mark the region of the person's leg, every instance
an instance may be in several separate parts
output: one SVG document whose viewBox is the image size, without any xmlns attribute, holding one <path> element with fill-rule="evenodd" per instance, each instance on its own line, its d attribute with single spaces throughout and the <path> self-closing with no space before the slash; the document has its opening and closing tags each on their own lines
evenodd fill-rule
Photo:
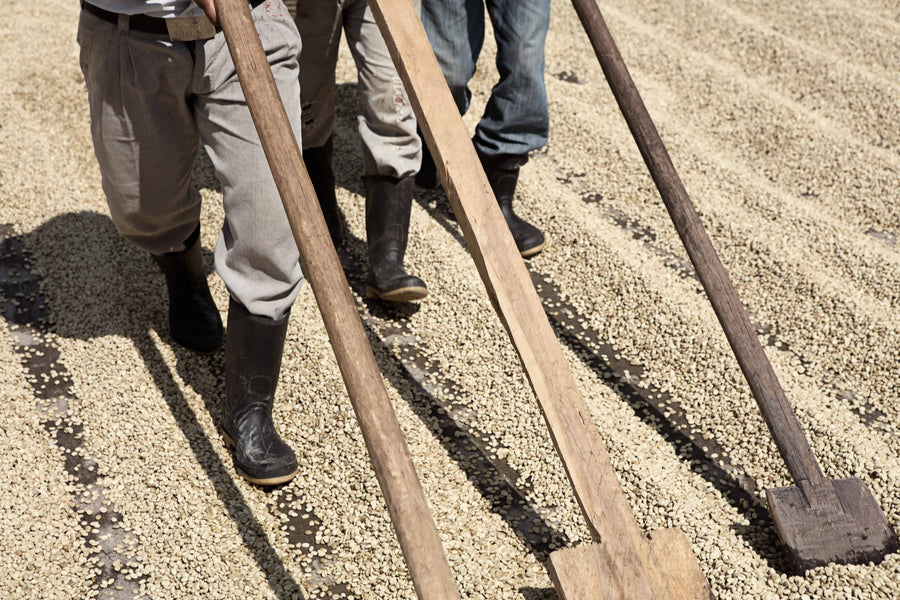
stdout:
<svg viewBox="0 0 900 600">
<path fill-rule="evenodd" d="M 287 481 L 296 474 L 297 462 L 293 451 L 280 439 L 272 421 L 273 402 L 278 378 L 288 314 L 302 283 L 299 253 L 222 34 L 198 47 L 194 86 L 198 122 L 202 140 L 215 167 L 224 195 L 225 220 L 216 248 L 216 266 L 231 295 L 226 343 L 226 415 L 222 425 L 228 443 L 234 445 L 236 469 L 249 481 L 263 486 Z M 301 108 L 298 76 L 299 36 L 287 10 L 279 0 L 269 0 L 252 11 L 254 20 L 295 135 L 299 141 Z"/>
<path fill-rule="evenodd" d="M 302 277 L 298 251 L 277 189 L 222 34 L 198 46 L 194 83 L 194 102 L 201 139 L 214 166 L 223 194 L 225 219 L 215 251 L 216 266 L 231 295 L 253 314 L 276 319 L 288 313 L 300 288 Z M 282 100 L 297 140 L 301 140 L 301 114 L 298 76 L 299 36 L 286 8 L 279 0 L 269 0 L 251 11 Z"/>
<path fill-rule="evenodd" d="M 528 160 L 528 154 L 512 155 L 485 155 L 476 149 L 488 180 L 519 251 L 523 258 L 534 256 L 542 250 L 545 244 L 545 238 L 541 230 L 523 219 L 513 211 L 513 202 L 520 169 Z"/>
<path fill-rule="evenodd" d="M 366 231 L 369 261 L 369 275 L 367 281 L 367 296 L 394 301 L 409 301 L 424 298 L 427 293 L 425 282 L 403 270 L 403 258 L 407 244 L 412 200 L 412 178 L 419 168 L 421 160 L 421 143 L 416 131 L 416 121 L 409 99 L 372 14 L 365 0 L 349 0 L 344 7 L 344 19 L 348 42 L 358 70 L 358 125 L 363 153 L 363 175 L 366 198 Z"/>
<path fill-rule="evenodd" d="M 197 351 L 213 351 L 222 339 L 221 317 L 209 291 L 199 241 L 200 196 L 191 184 L 190 173 L 198 148 L 198 133 L 192 110 L 185 98 L 191 81 L 193 64 L 187 45 L 170 43 L 166 37 L 126 30 L 82 10 L 79 26 L 80 61 L 88 90 L 92 136 L 111 216 L 119 232 L 127 239 L 150 253 L 165 275 L 169 298 L 169 330 L 175 341 Z"/>
<path fill-rule="evenodd" d="M 484 0 L 421 0 L 421 19 L 431 45 L 460 113 L 466 114 L 471 96 L 468 84 L 475 72 L 476 64 L 482 48 L 485 32 Z M 423 141 L 422 165 L 415 179 L 416 184 L 427 189 L 435 188 L 439 182 L 432 156 Z"/>
<path fill-rule="evenodd" d="M 347 0 L 344 7 L 344 21 L 349 47 L 357 68 L 358 76 L 358 127 L 363 153 L 363 174 L 367 176 L 387 175 L 400 179 L 413 175 L 419 168 L 421 156 L 421 143 L 416 133 L 416 120 L 411 103 L 372 13 L 365 0 Z M 418 9 L 419 1 L 415 0 L 414 4 Z"/>
<path fill-rule="evenodd" d="M 549 128 L 549 120 L 544 76 L 545 60 L 544 45 L 549 26 L 550 0 L 486 0 L 497 44 L 496 64 L 500 79 L 494 87 L 473 140 L 479 152 L 485 155 L 524 155 L 546 144 Z"/>
<path fill-rule="evenodd" d="M 338 246 L 342 243 L 344 226 L 342 214 L 336 200 L 334 175 L 332 166 L 333 136 L 335 121 L 335 72 L 341 36 L 342 20 L 341 4 L 335 0 L 323 1 L 299 1 L 295 16 L 295 23 L 300 33 L 303 46 L 300 58 L 300 88 L 303 117 L 302 133 L 303 141 L 303 159 L 314 187 L 334 245 Z"/>
<path fill-rule="evenodd" d="M 468 109 L 471 94 L 467 86 L 475 72 L 476 65 L 483 43 L 485 33 L 484 14 L 484 0 L 421 0 L 421 19 L 430 43 L 461 114 L 465 114 Z"/>
<path fill-rule="evenodd" d="M 493 190 L 522 257 L 529 257 L 541 251 L 545 243 L 544 235 L 539 229 L 521 218 L 513 210 L 513 203 L 520 167 L 527 162 L 529 152 L 546 144 L 549 127 L 549 121 L 544 74 L 544 45 L 549 24 L 550 0 L 486 0 L 498 47 L 496 63 L 500 78 L 493 89 L 483 116 L 476 128 L 473 140 Z"/>
</svg>

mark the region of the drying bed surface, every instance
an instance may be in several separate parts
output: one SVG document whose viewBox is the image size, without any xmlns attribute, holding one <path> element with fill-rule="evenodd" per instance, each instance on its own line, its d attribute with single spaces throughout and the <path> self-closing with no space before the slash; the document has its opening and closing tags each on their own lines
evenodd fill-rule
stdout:
<svg viewBox="0 0 900 600">
<path fill-rule="evenodd" d="M 0 596 L 14 598 L 411 598 L 415 596 L 310 288 L 302 290 L 292 313 L 276 405 L 277 426 L 300 457 L 299 476 L 281 489 L 256 489 L 237 476 L 215 425 L 222 414 L 223 356 L 197 356 L 172 344 L 167 332 L 163 279 L 148 257 L 119 238 L 109 217 L 90 140 L 87 100 L 76 45 L 77 2 L 11 4 L 0 35 L 0 70 L 0 385 L 4 391 L 0 500 Z M 632 0 L 600 8 L 828 478 L 860 477 L 895 528 L 900 528 L 900 404 L 897 381 L 900 315 L 900 114 L 900 13 L 893 2 L 800 1 Z M 554 1 L 545 72 L 551 113 L 551 140 L 522 170 L 516 208 L 545 231 L 550 244 L 527 265 L 640 526 L 646 531 L 676 526 L 685 532 L 716 597 L 721 599 L 894 598 L 900 595 L 900 556 L 890 555 L 880 565 L 831 565 L 793 576 L 766 506 L 765 489 L 793 485 L 641 159 L 571 5 Z M 431 295 L 417 306 L 390 306 L 365 300 L 365 236 L 354 63 L 343 45 L 338 67 L 335 169 L 349 232 L 340 255 L 463 598 L 555 599 L 545 565 L 550 551 L 590 540 L 514 350 L 492 308 L 443 193 L 417 190 L 406 266 L 426 281 Z M 222 220 L 221 193 L 208 159 L 199 156 L 193 173 L 204 200 L 201 239 L 213 294 L 224 313 L 228 294 L 213 269 L 211 252 Z M 488 35 L 465 123 L 474 128 L 495 79 L 494 47 Z M 41 52 L 23 53 L 38 39 Z"/>
</svg>

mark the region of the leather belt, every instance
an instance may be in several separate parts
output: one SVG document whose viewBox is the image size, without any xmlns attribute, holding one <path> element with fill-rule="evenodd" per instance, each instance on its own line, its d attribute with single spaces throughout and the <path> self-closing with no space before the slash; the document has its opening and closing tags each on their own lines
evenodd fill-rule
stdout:
<svg viewBox="0 0 900 600">
<path fill-rule="evenodd" d="M 141 14 L 129 15 L 129 29 L 146 33 L 169 36 L 165 18 L 152 17 Z M 119 20 L 119 14 L 114 12 L 108 11 L 83 0 L 81 0 L 81 4 L 82 8 L 97 17 L 101 19 L 114 24 L 118 24 Z M 250 7 L 255 8 L 261 4 L 266 0 L 249 0 Z"/>
</svg>

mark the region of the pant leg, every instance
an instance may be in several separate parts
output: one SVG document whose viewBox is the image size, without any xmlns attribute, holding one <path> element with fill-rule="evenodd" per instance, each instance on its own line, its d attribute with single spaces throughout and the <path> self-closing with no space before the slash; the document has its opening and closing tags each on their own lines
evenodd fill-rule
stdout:
<svg viewBox="0 0 900 600">
<path fill-rule="evenodd" d="M 550 0 L 485 0 L 493 26 L 498 49 L 496 62 L 500 78 L 493 90 L 483 117 L 477 126 L 474 142 L 479 151 L 488 155 L 507 154 L 520 155 L 541 147 L 546 144 L 549 128 L 549 119 L 544 75 L 545 61 L 544 49 L 550 15 Z"/>
<path fill-rule="evenodd" d="M 120 233 L 127 239 L 153 254 L 180 251 L 200 219 L 200 197 L 191 184 L 191 171 L 198 147 L 198 133 L 192 109 L 187 99 L 192 73 L 192 59 L 185 44 L 173 44 L 165 37 L 124 30 L 82 10 L 79 23 L 80 61 L 88 91 L 93 142 L 112 219 Z"/>
<path fill-rule="evenodd" d="M 485 33 L 484 16 L 484 0 L 421 0 L 421 19 L 431 45 L 460 113 L 464 114 L 468 110 L 471 93 L 467 86 L 475 72 L 477 60 L 482 47 Z"/>
<path fill-rule="evenodd" d="M 348 0 L 344 5 L 344 24 L 350 49 L 358 70 L 358 129 L 361 140 L 365 175 L 386 175 L 401 178 L 415 174 L 420 169 L 422 148 L 416 129 L 416 120 L 409 98 L 371 11 L 365 0 Z M 414 0 L 415 10 L 419 11 L 419 0 Z"/>
<path fill-rule="evenodd" d="M 322 147 L 335 130 L 335 73 L 342 30 L 342 14 L 341 3 L 337 0 L 299 0 L 294 18 L 302 41 L 302 51 L 300 57 L 300 88 L 303 117 L 302 133 L 304 148 Z"/>
<path fill-rule="evenodd" d="M 289 224 L 242 91 L 223 34 L 219 33 L 216 37 L 197 46 L 194 84 L 196 112 L 201 138 L 215 168 L 223 193 L 225 220 L 215 250 L 216 267 L 231 295 L 252 314 L 280 319 L 290 309 L 299 291 L 303 276 L 299 264 L 299 254 Z M 296 27 L 281 0 L 268 0 L 253 11 L 253 17 L 295 136 L 300 140 L 301 115 L 298 64 L 300 41 Z"/>
</svg>

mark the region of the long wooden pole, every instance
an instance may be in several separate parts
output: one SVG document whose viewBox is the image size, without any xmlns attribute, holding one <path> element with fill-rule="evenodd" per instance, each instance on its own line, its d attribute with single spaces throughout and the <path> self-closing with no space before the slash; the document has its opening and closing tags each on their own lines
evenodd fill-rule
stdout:
<svg viewBox="0 0 900 600">
<path fill-rule="evenodd" d="M 770 363 L 763 350 L 742 304 L 703 227 L 603 19 L 595 0 L 572 0 L 590 40 L 609 84 L 691 260 L 779 450 L 795 482 L 795 487 L 767 489 L 767 499 L 777 532 L 799 572 L 829 563 L 863 563 L 880 560 L 897 549 L 900 543 L 886 516 L 862 481 L 857 478 L 834 480 L 825 478 Z"/>
<path fill-rule="evenodd" d="M 412 102 L 418 120 L 469 248 L 492 302 L 517 350 L 594 541 L 604 541 L 598 551 L 605 555 L 607 564 L 615 566 L 624 598 L 682 598 L 663 574 L 652 568 L 646 542 L 625 497 L 601 439 L 510 232 L 420 22 L 410 0 L 369 0 L 369 4 Z"/>
<path fill-rule="evenodd" d="M 745 309 L 703 226 L 607 27 L 595 0 L 573 0 L 574 7 L 588 35 L 604 73 L 672 220 L 679 234 L 780 452 L 796 483 L 804 480 L 818 482 L 825 479 L 786 396 L 756 335 Z"/>
<path fill-rule="evenodd" d="M 418 596 L 421 600 L 458 600 L 459 595 L 401 429 L 398 423 L 336 252 L 332 244 L 310 180 L 252 19 L 247 0 L 215 0 L 217 11 L 244 93 L 278 189 L 348 392 Z"/>
<path fill-rule="evenodd" d="M 522 259 L 513 240 L 421 24 L 410 0 L 371 0 L 370 4 L 415 108 L 418 121 L 434 158 L 443 184 L 489 295 L 518 352 L 547 421 L 554 441 L 585 510 L 597 539 L 603 534 L 626 539 L 637 532 L 637 527 L 606 453 Z M 623 526 L 635 524 L 627 533 Z"/>
</svg>

